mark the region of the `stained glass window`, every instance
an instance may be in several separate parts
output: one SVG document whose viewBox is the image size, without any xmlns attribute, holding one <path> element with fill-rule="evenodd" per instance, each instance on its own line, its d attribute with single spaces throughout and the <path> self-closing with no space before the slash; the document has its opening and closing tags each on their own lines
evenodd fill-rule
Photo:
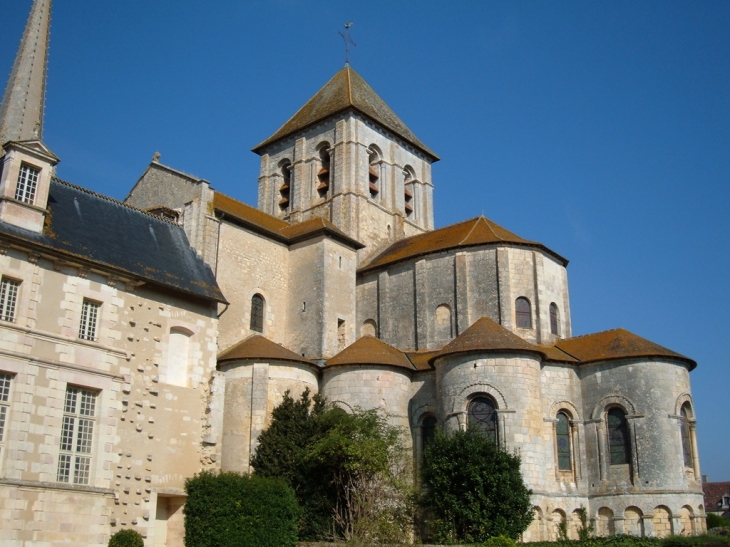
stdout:
<svg viewBox="0 0 730 547">
<path fill-rule="evenodd" d="M 497 420 L 496 405 L 491 399 L 484 397 L 478 397 L 471 401 L 468 408 L 468 416 L 469 426 L 475 428 L 497 444 L 498 439 Z"/>
<path fill-rule="evenodd" d="M 250 330 L 263 333 L 264 315 L 264 300 L 262 296 L 258 294 L 252 296 L 251 307 Z"/>
<path fill-rule="evenodd" d="M 629 431 L 625 412 L 621 409 L 617 408 L 613 408 L 608 411 L 607 417 L 608 433 L 608 439 L 611 465 L 627 464 L 630 462 L 631 454 Z"/>
<path fill-rule="evenodd" d="M 570 435 L 570 427 L 569 420 L 566 414 L 562 412 L 557 414 L 556 437 L 558 460 L 558 468 L 562 471 L 568 471 L 572 470 L 571 442 Z"/>
<path fill-rule="evenodd" d="M 531 306 L 529 301 L 523 297 L 517 298 L 515 303 L 516 317 L 516 323 L 518 328 L 532 328 L 531 315 Z"/>
</svg>

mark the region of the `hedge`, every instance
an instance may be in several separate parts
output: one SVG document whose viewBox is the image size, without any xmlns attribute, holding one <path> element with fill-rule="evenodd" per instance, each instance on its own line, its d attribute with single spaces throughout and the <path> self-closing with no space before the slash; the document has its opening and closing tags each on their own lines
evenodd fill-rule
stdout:
<svg viewBox="0 0 730 547">
<path fill-rule="evenodd" d="M 228 473 L 203 472 L 185 482 L 187 497 L 184 507 L 185 523 L 185 547 L 295 547 L 297 540 L 297 522 L 300 512 L 293 490 L 282 481 L 277 479 Z"/>
</svg>

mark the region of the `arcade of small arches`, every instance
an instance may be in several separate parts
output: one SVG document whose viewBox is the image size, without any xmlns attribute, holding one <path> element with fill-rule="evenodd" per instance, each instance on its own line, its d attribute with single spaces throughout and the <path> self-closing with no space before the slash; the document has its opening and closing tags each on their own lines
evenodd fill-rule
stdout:
<svg viewBox="0 0 730 547">
<path fill-rule="evenodd" d="M 644 537 L 666 537 L 670 535 L 682 535 L 686 536 L 700 534 L 706 532 L 704 506 L 698 505 L 695 509 L 688 504 L 678 508 L 674 511 L 666 505 L 660 505 L 642 510 L 639 506 L 631 505 L 623 508 L 603 506 L 588 516 L 594 527 L 595 535 L 602 537 L 618 534 L 623 534 Z M 568 512 L 565 509 L 533 506 L 534 518 L 523 538 L 532 541 L 554 541 L 559 539 L 561 522 L 566 522 L 569 540 L 578 540 L 581 527 L 580 507 Z"/>
</svg>

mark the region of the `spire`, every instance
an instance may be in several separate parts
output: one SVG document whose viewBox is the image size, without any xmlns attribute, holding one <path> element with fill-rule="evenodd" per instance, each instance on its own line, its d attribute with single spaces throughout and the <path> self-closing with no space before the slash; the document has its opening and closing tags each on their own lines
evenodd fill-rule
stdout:
<svg viewBox="0 0 730 547">
<path fill-rule="evenodd" d="M 0 107 L 0 147 L 7 141 L 41 140 L 42 134 L 50 24 L 50 17 L 52 0 L 34 0 L 31 11 Z"/>
</svg>

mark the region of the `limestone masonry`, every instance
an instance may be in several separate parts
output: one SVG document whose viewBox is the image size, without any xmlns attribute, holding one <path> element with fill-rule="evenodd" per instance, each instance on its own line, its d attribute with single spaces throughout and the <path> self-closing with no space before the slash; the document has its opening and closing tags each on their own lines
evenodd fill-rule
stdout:
<svg viewBox="0 0 730 547">
<path fill-rule="evenodd" d="M 274 134 L 253 149 L 261 156 L 257 208 L 215 191 L 210 183 L 152 160 L 123 203 L 55 178 L 56 155 L 41 141 L 51 0 L 35 0 L 0 110 L 2 168 L 0 182 L 0 544 L 11 546 L 103 546 L 117 529 L 135 528 L 154 546 L 183 546 L 184 480 L 204 469 L 247 472 L 258 438 L 285 393 L 318 392 L 345 409 L 381 409 L 405 431 L 417 467 L 434 430 L 477 427 L 494 442 L 521 455 L 523 477 L 533 492 L 535 518 L 523 541 L 556 539 L 561 520 L 576 538 L 579 507 L 586 507 L 599 535 L 618 533 L 651 536 L 703 533 L 705 518 L 690 380 L 696 362 L 620 328 L 573 338 L 565 257 L 537 242 L 525 240 L 482 216 L 434 230 L 432 163 L 438 160 L 357 73 L 347 65 Z"/>
</svg>

